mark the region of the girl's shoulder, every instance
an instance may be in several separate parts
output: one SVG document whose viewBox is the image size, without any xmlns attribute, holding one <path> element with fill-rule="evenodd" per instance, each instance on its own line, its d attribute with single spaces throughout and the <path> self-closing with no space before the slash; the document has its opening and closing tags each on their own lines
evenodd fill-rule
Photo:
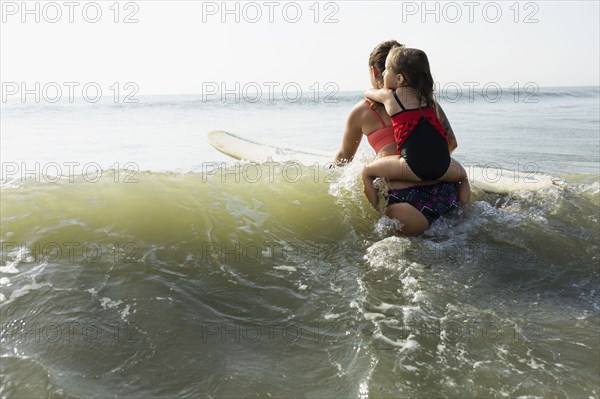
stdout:
<svg viewBox="0 0 600 399">
<path fill-rule="evenodd" d="M 423 108 L 428 106 L 426 104 L 422 103 L 412 88 L 404 86 L 396 88 L 395 95 L 395 102 L 400 103 L 407 109 L 418 109 L 419 107 Z"/>
</svg>

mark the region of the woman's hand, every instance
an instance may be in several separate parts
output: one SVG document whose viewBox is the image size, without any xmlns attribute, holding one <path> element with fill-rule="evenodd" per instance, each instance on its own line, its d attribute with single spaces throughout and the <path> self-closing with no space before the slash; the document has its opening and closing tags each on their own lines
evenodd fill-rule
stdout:
<svg viewBox="0 0 600 399">
<path fill-rule="evenodd" d="M 350 159 L 344 158 L 340 150 L 336 156 L 335 161 L 327 164 L 327 169 L 331 169 L 335 167 L 340 167 L 345 166 L 352 160 Z"/>
</svg>

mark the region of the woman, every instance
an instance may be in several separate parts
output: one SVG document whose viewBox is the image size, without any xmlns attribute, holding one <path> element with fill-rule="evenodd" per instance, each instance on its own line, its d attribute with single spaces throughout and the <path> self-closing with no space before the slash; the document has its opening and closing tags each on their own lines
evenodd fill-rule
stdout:
<svg viewBox="0 0 600 399">
<path fill-rule="evenodd" d="M 429 228 L 431 223 L 440 216 L 459 206 L 457 195 L 457 184 L 449 183 L 415 182 L 391 181 L 389 185 L 388 202 L 385 212 L 388 217 L 396 219 L 402 224 L 401 230 L 404 235 L 419 235 Z M 391 155 L 397 155 L 396 144 L 390 118 L 383 106 L 365 99 L 360 101 L 352 110 L 348 118 L 341 148 L 336 157 L 336 163 L 341 164 L 351 161 L 359 146 L 363 135 L 367 136 L 368 141 L 379 157 Z M 403 45 L 394 40 L 390 40 L 381 43 L 374 48 L 369 58 L 370 81 L 373 87 L 378 89 L 383 87 L 383 73 L 387 55 L 392 48 Z M 436 102 L 436 110 L 439 118 L 448 136 L 448 145 L 451 153 L 457 146 L 456 139 L 451 127 L 441 107 Z"/>
</svg>

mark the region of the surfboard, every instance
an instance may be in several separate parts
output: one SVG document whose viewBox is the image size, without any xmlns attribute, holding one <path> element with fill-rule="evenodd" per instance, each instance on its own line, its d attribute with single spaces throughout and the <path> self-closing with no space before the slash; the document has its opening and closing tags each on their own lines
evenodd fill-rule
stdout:
<svg viewBox="0 0 600 399">
<path fill-rule="evenodd" d="M 316 163 L 325 167 L 330 165 L 334 160 L 335 154 L 317 150 L 295 147 L 282 147 L 263 143 L 235 134 L 223 131 L 212 131 L 207 134 L 208 142 L 217 150 L 235 159 L 256 162 L 265 162 L 269 161 L 282 162 L 297 162 L 304 165 L 311 166 Z M 567 184 L 564 180 L 540 173 L 508 170 L 495 167 L 463 165 L 468 173 L 471 185 L 475 188 L 488 192 L 503 194 L 521 190 L 533 191 L 552 186 L 563 186 Z"/>
<path fill-rule="evenodd" d="M 333 163 L 335 154 L 321 151 L 296 147 L 282 147 L 263 143 L 235 134 L 223 131 L 212 131 L 207 134 L 208 142 L 217 150 L 235 159 L 256 162 L 276 161 L 279 162 L 294 161 L 306 165 Z"/>
</svg>

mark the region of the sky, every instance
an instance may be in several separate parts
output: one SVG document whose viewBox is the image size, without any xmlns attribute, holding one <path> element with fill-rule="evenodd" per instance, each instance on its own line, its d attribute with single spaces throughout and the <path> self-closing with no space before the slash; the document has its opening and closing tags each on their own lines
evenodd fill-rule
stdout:
<svg viewBox="0 0 600 399">
<path fill-rule="evenodd" d="M 256 88 L 278 92 L 291 85 L 299 86 L 305 90 L 363 90 L 369 86 L 367 62 L 370 50 L 381 41 L 394 38 L 410 47 L 420 48 L 428 54 L 434 79 L 440 87 L 497 85 L 503 87 L 522 87 L 530 83 L 540 87 L 600 85 L 599 1 L 458 1 L 454 2 L 390 1 L 331 1 L 315 2 L 260 1 L 254 2 L 153 1 L 71 1 L 41 2 L 1 1 L 0 76 L 4 98 L 7 91 L 55 82 L 67 91 L 69 81 L 76 96 L 87 83 L 93 82 L 106 90 L 116 83 L 122 95 L 133 89 L 125 84 L 133 82 L 138 95 L 163 94 L 197 94 L 215 89 Z"/>
</svg>

